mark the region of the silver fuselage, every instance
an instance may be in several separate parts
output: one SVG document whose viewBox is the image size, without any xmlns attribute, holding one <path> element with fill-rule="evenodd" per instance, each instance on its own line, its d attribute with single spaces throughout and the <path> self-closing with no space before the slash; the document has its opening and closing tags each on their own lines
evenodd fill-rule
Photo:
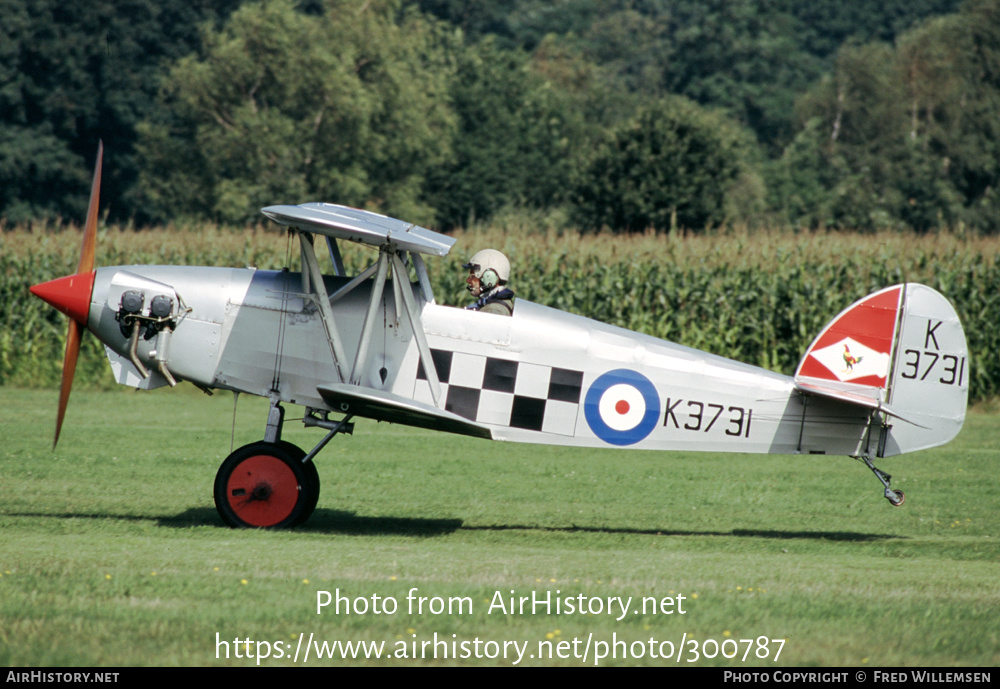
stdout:
<svg viewBox="0 0 1000 689">
<path fill-rule="evenodd" d="M 393 298 L 382 299 L 359 379 L 360 385 L 442 408 L 488 427 L 497 440 L 597 447 L 772 453 L 860 454 L 870 442 L 868 412 L 854 405 L 797 393 L 792 378 L 518 299 L 512 318 L 428 303 L 416 285 L 406 284 L 418 304 L 427 341 L 434 355 L 440 387 L 437 401 L 423 372 L 411 324 L 397 314 Z M 211 267 L 127 266 L 98 269 L 87 325 L 106 346 L 120 382 L 148 388 L 163 384 L 154 365 L 163 361 L 175 378 L 204 387 L 245 392 L 319 410 L 335 411 L 316 388 L 339 380 L 317 307 L 302 292 L 299 273 Z M 168 336 L 140 340 L 136 354 L 154 373 L 144 382 L 128 360 L 128 340 L 114 317 L 124 289 L 136 287 L 177 296 L 178 318 Z M 334 317 L 348 359 L 355 361 L 371 286 L 369 281 L 332 304 Z M 334 295 L 347 278 L 326 277 L 327 292 Z"/>
</svg>

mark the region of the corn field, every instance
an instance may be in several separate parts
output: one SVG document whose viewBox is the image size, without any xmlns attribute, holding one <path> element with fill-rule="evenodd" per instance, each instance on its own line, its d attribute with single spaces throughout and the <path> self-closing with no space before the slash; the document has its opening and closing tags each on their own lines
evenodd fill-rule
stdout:
<svg viewBox="0 0 1000 689">
<path fill-rule="evenodd" d="M 922 282 L 944 293 L 955 305 L 965 327 L 971 358 L 970 400 L 979 402 L 1000 395 L 1000 239 L 940 235 L 815 233 L 744 231 L 686 237 L 648 234 L 644 236 L 588 235 L 535 231 L 513 224 L 459 233 L 451 256 L 427 262 L 438 301 L 456 305 L 468 302 L 461 264 L 479 248 L 494 247 L 506 252 L 513 266 L 512 285 L 519 297 L 791 375 L 806 347 L 828 321 L 853 301 L 878 288 L 905 281 Z M 81 240 L 79 229 L 7 228 L 0 232 L 0 385 L 57 387 L 60 374 L 66 318 L 27 292 L 30 285 L 75 272 Z M 279 230 L 257 227 L 235 230 L 216 227 L 174 228 L 140 231 L 103 227 L 98 238 L 97 265 L 168 264 L 283 267 L 289 259 L 297 270 L 298 251 Z M 86 337 L 77 374 L 78 385 L 114 386 L 97 339 Z M 352 273 L 376 258 L 369 248 L 344 246 L 345 260 Z"/>
</svg>

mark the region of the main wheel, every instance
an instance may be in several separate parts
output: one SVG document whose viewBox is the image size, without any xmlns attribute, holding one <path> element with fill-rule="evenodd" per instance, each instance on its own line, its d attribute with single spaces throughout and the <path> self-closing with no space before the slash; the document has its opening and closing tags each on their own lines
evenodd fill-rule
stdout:
<svg viewBox="0 0 1000 689">
<path fill-rule="evenodd" d="M 285 443 L 257 442 L 242 447 L 234 451 L 222 464 L 215 479 L 214 494 L 217 509 L 225 524 L 234 527 L 267 528 L 282 528 L 299 524 L 310 515 L 318 499 L 319 483 L 315 467 L 301 462 L 304 452 Z"/>
<path fill-rule="evenodd" d="M 321 483 L 315 463 L 312 461 L 303 464 L 301 461 L 306 455 L 305 451 L 297 446 L 287 441 L 279 441 L 279 445 L 289 453 L 295 461 L 300 463 L 304 469 L 306 473 L 308 491 L 308 500 L 305 505 L 302 513 L 292 525 L 295 526 L 304 523 L 312 514 L 318 502 Z"/>
<path fill-rule="evenodd" d="M 905 501 L 905 494 L 900 490 L 893 490 L 893 492 L 895 499 L 886 496 L 892 506 L 898 507 L 903 505 Z"/>
</svg>

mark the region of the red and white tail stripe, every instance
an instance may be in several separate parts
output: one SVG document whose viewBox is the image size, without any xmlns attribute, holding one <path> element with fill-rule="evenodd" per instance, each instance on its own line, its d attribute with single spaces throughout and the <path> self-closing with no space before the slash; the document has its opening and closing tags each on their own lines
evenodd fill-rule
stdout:
<svg viewBox="0 0 1000 689">
<path fill-rule="evenodd" d="M 894 344 L 899 323 L 899 311 L 904 290 L 901 284 L 872 294 L 853 304 L 831 321 L 809 347 L 795 374 L 796 381 L 808 379 L 846 383 L 868 389 L 885 389 L 888 383 Z"/>
</svg>

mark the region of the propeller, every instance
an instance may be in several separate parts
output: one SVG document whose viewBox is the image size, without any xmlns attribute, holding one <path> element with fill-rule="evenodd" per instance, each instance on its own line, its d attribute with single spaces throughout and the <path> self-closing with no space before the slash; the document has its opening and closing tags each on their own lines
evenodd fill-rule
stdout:
<svg viewBox="0 0 1000 689">
<path fill-rule="evenodd" d="M 103 153 L 103 142 L 99 142 L 98 149 L 79 263 L 76 274 L 30 287 L 29 291 L 69 316 L 70 320 L 67 335 L 53 450 L 58 442 L 71 390 L 80 349 L 82 335 L 87 326 L 91 296 L 95 279 L 94 269 Z"/>
</svg>

